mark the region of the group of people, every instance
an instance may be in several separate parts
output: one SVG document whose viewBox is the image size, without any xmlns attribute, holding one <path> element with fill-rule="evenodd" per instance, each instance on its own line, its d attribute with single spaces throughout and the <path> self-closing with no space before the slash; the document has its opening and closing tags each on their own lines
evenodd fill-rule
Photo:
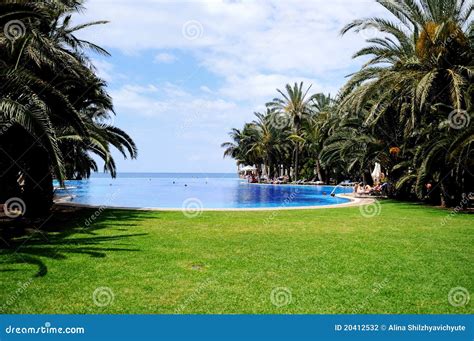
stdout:
<svg viewBox="0 0 474 341">
<path fill-rule="evenodd" d="M 368 185 L 368 183 L 365 187 L 363 183 L 356 183 L 354 187 L 354 193 L 358 195 L 382 195 L 385 189 L 386 189 L 388 185 L 387 181 L 383 183 L 379 183 L 372 187 L 372 186 Z"/>
<path fill-rule="evenodd" d="M 263 179 L 265 183 L 272 184 L 287 184 L 289 181 L 289 177 L 287 176 L 282 176 L 278 177 L 269 179 L 265 178 Z"/>
<path fill-rule="evenodd" d="M 357 195 L 386 195 L 389 183 L 382 181 L 378 182 L 373 186 L 367 185 L 369 184 L 364 185 L 364 183 L 356 183 L 354 186 L 354 193 Z M 285 184 L 289 183 L 289 176 L 282 176 L 270 179 L 265 176 L 260 177 L 260 176 L 253 174 L 249 174 L 244 176 L 248 183 L 255 183 L 278 184 Z M 307 184 L 313 184 L 312 182 Z"/>
<path fill-rule="evenodd" d="M 257 183 L 276 184 L 285 184 L 289 182 L 289 177 L 287 176 L 282 176 L 274 178 L 269 179 L 265 176 L 260 177 L 253 174 L 245 176 L 246 180 L 247 178 L 248 183 Z"/>
<path fill-rule="evenodd" d="M 253 174 L 249 175 L 247 175 L 246 174 L 245 179 L 247 179 L 248 183 L 258 183 L 259 181 L 258 177 Z"/>
</svg>

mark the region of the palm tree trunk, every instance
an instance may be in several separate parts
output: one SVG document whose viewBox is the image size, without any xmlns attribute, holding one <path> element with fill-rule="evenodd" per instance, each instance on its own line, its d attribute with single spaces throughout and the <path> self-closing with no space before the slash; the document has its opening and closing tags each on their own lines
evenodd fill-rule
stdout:
<svg viewBox="0 0 474 341">
<path fill-rule="evenodd" d="M 289 164 L 286 168 L 285 166 L 287 176 L 288 176 L 290 182 L 293 181 L 291 171 L 291 162 L 290 165 Z"/>
<path fill-rule="evenodd" d="M 48 214 L 53 202 L 53 191 L 52 176 L 49 159 L 47 153 L 41 148 L 34 148 L 31 153 L 28 153 L 27 165 L 25 168 L 23 198 L 26 205 L 26 215 L 30 217 L 39 217 Z"/>
<path fill-rule="evenodd" d="M 441 207 L 447 207 L 446 193 L 445 191 L 446 189 L 443 183 L 444 182 L 441 182 L 440 187 L 441 188 L 440 195 L 440 203 Z"/>
<path fill-rule="evenodd" d="M 13 197 L 20 197 L 21 193 L 21 189 L 17 180 L 18 176 L 19 169 L 17 164 L 11 162 L 10 152 L 12 154 L 12 148 L 7 148 L 9 147 L 1 137 L 0 140 L 0 146 L 3 148 L 0 148 L 0 203 L 2 203 Z"/>
<path fill-rule="evenodd" d="M 323 181 L 323 179 L 321 171 L 321 166 L 319 158 L 316 158 L 316 170 L 318 178 L 319 181 Z"/>
<path fill-rule="evenodd" d="M 296 143 L 294 154 L 295 155 L 294 168 L 295 173 L 294 174 L 295 180 L 298 180 L 298 172 L 299 154 L 299 145 L 300 144 Z"/>
<path fill-rule="evenodd" d="M 443 207 L 454 207 L 460 204 L 462 200 L 462 196 L 460 192 L 457 196 L 456 186 L 452 184 L 456 182 L 450 180 L 453 178 L 449 177 L 440 182 L 440 205 Z"/>
</svg>

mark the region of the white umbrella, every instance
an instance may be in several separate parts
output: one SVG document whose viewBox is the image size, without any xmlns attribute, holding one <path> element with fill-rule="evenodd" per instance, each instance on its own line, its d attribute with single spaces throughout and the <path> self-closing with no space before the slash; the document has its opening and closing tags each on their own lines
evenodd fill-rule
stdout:
<svg viewBox="0 0 474 341">
<path fill-rule="evenodd" d="M 246 166 L 242 168 L 241 167 L 240 172 L 252 171 L 255 171 L 256 169 L 256 167 L 252 166 Z"/>
<path fill-rule="evenodd" d="M 381 166 L 380 164 L 376 162 L 375 165 L 374 169 L 371 174 L 372 178 L 373 178 L 374 182 L 378 183 L 381 177 Z"/>
</svg>

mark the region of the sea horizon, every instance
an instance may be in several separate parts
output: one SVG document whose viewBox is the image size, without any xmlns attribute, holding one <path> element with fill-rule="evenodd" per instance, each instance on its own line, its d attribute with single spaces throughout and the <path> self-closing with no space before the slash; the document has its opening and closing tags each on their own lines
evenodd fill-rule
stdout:
<svg viewBox="0 0 474 341">
<path fill-rule="evenodd" d="M 198 178 L 215 177 L 224 177 L 228 178 L 233 177 L 237 177 L 237 172 L 117 172 L 117 178 L 136 177 L 142 178 L 153 177 L 165 178 L 170 177 L 194 177 Z M 111 178 L 109 173 L 96 172 L 98 173 L 92 173 L 91 176 L 93 178 Z"/>
</svg>

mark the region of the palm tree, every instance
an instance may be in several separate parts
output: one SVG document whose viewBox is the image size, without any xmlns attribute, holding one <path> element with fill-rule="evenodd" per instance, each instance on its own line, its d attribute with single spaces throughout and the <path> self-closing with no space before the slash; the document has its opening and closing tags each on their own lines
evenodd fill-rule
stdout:
<svg viewBox="0 0 474 341">
<path fill-rule="evenodd" d="M 305 90 L 303 90 L 303 81 L 300 84 L 294 83 L 293 87 L 287 84 L 284 91 L 277 89 L 278 92 L 282 98 L 275 98 L 267 104 L 269 108 L 278 112 L 289 116 L 291 120 L 291 125 L 293 130 L 292 139 L 294 142 L 293 158 L 294 162 L 294 174 L 296 179 L 298 179 L 299 153 L 300 153 L 300 130 L 303 123 L 311 114 L 312 110 L 312 103 L 314 99 L 314 95 L 310 97 L 308 94 L 311 88 L 311 85 Z"/>
<path fill-rule="evenodd" d="M 254 128 L 253 123 L 245 123 L 243 130 L 236 129 L 234 128 L 229 134 L 233 141 L 226 142 L 221 145 L 222 148 L 225 148 L 224 157 L 231 157 L 236 160 L 238 165 L 260 165 L 262 160 L 261 156 L 257 152 L 255 149 L 252 149 L 253 146 L 258 139 L 258 132 Z"/>
<path fill-rule="evenodd" d="M 265 169 L 265 173 L 270 177 L 278 175 L 282 161 L 282 156 L 287 152 L 289 133 L 288 129 L 284 129 L 284 127 L 279 127 L 275 126 L 274 113 L 271 109 L 267 108 L 266 114 L 258 113 L 254 113 L 257 119 L 251 123 L 251 127 L 254 129 L 256 138 L 251 147 L 250 152 L 254 152 L 262 158 Z"/>
<path fill-rule="evenodd" d="M 63 131 L 58 138 L 65 165 L 67 179 L 80 179 L 90 177 L 91 171 L 98 171 L 98 166 L 90 154 L 95 154 L 104 161 L 104 171 L 110 173 L 113 178 L 117 173 L 115 162 L 111 154 L 111 146 L 113 146 L 122 154 L 125 159 L 129 157 L 133 158 L 137 158 L 137 149 L 135 144 L 128 134 L 116 127 L 111 126 L 101 127 L 93 126 L 89 128 L 90 134 L 87 139 L 77 134 L 71 129 Z"/>
<path fill-rule="evenodd" d="M 456 109 L 462 110 L 465 102 L 462 94 L 470 83 L 469 78 L 473 75 L 469 65 L 472 61 L 472 51 L 470 51 L 467 28 L 472 8 L 465 1 L 449 0 L 421 0 L 419 4 L 410 0 L 404 0 L 397 2 L 382 0 L 376 0 L 398 19 L 397 23 L 380 17 L 353 21 L 342 30 L 343 34 L 351 30 L 359 31 L 369 28 L 376 28 L 388 36 L 384 38 L 375 38 L 366 40 L 370 45 L 357 52 L 353 57 L 368 56 L 372 57 L 361 69 L 353 75 L 343 90 L 342 97 L 345 98 L 344 104 L 351 105 L 357 104 L 357 109 L 370 98 L 378 97 L 378 101 L 374 102 L 370 118 L 385 113 L 383 109 L 405 97 L 413 97 L 413 102 L 407 109 L 407 114 L 415 113 L 417 108 L 422 108 L 428 103 L 447 101 Z M 379 95 L 380 89 L 384 90 L 385 95 Z"/>
<path fill-rule="evenodd" d="M 326 95 L 319 93 L 314 95 L 313 108 L 313 112 L 303 130 L 302 136 L 304 145 L 312 157 L 314 156 L 315 173 L 318 177 L 318 181 L 323 181 L 324 178 L 322 173 L 321 156 L 323 145 L 328 136 L 327 131 L 325 128 L 331 116 L 336 109 L 336 103 L 330 94 Z"/>
<path fill-rule="evenodd" d="M 385 143 L 376 133 L 372 128 L 364 128 L 363 123 L 365 115 L 348 114 L 338 117 L 337 125 L 329 136 L 324 141 L 324 146 L 321 153 L 321 159 L 323 164 L 327 167 L 332 167 L 338 169 L 336 176 L 339 181 L 341 176 L 352 178 L 355 180 L 361 180 L 365 183 L 370 182 L 370 168 L 377 162 L 384 160 L 384 155 L 389 153 Z"/>
<path fill-rule="evenodd" d="M 225 142 L 221 144 L 221 147 L 225 149 L 223 157 L 230 157 L 236 160 L 238 165 L 244 163 L 244 159 L 243 154 L 241 148 L 241 144 L 244 137 L 242 133 L 239 129 L 233 128 L 229 134 L 232 140 L 231 142 Z"/>
<path fill-rule="evenodd" d="M 229 134 L 233 141 L 224 143 L 220 146 L 225 148 L 224 157 L 231 157 L 235 159 L 238 165 L 243 164 L 260 166 L 263 162 L 263 169 L 258 170 L 262 173 L 265 173 L 271 177 L 278 175 L 281 168 L 287 165 L 290 130 L 275 126 L 275 119 L 273 111 L 268 108 L 265 114 L 259 113 L 254 113 L 256 117 L 254 121 L 245 124 L 242 130 L 233 128 Z"/>
<path fill-rule="evenodd" d="M 17 1 L 0 4 L 0 96 L 0 127 L 3 133 L 0 137 L 1 160 L 10 160 L 7 164 L 0 163 L 0 173 L 9 175 L 0 177 L 0 188 L 4 197 L 22 192 L 28 208 L 27 213 L 34 214 L 47 211 L 52 202 L 52 179 L 54 175 L 62 184 L 67 175 L 79 174 L 87 176 L 97 168 L 88 153 L 94 152 L 103 158 L 107 168 L 115 176 L 115 165 L 109 151 L 109 145 L 129 154 L 132 158 L 136 156 L 136 148 L 131 139 L 122 131 L 112 127 L 99 131 L 93 121 L 98 113 L 105 116 L 113 114 L 112 101 L 105 89 L 106 84 L 96 76 L 94 69 L 86 54 L 86 50 L 107 54 L 105 50 L 92 43 L 77 38 L 74 34 L 77 30 L 105 22 L 98 22 L 70 27 L 71 15 L 82 9 L 82 1 L 62 0 L 46 2 Z M 19 173 L 24 183 L 20 192 L 17 178 Z M 12 23 L 17 24 L 16 31 L 11 31 Z M 70 162 L 77 156 L 77 162 Z"/>
<path fill-rule="evenodd" d="M 403 153 L 415 156 L 409 166 L 406 160 L 396 166 L 396 170 L 405 169 L 405 175 L 398 179 L 400 187 L 414 180 L 415 191 L 419 198 L 424 198 L 427 182 L 436 182 L 441 189 L 442 201 L 446 205 L 452 196 L 459 200 L 459 183 L 466 183 L 466 177 L 470 175 L 464 169 L 465 162 L 457 162 L 459 156 L 466 156 L 467 150 L 472 147 L 472 125 L 463 130 L 454 128 L 447 123 L 452 112 L 469 112 L 473 98 L 468 90 L 474 73 L 472 65 L 473 58 L 472 25 L 471 17 L 473 5 L 461 0 L 421 0 L 416 2 L 409 0 L 393 1 L 377 0 L 395 19 L 375 18 L 357 20 L 348 25 L 342 30 L 343 34 L 351 30 L 359 31 L 369 28 L 375 28 L 381 31 L 381 37 L 366 40 L 370 45 L 357 52 L 354 57 L 369 56 L 370 58 L 359 71 L 353 75 L 341 92 L 340 112 L 368 110 L 364 124 L 378 128 L 380 121 L 395 115 L 397 124 L 403 132 Z M 430 143 L 435 135 L 438 139 L 436 144 Z M 457 141 L 455 146 L 451 146 L 447 141 Z"/>
</svg>

